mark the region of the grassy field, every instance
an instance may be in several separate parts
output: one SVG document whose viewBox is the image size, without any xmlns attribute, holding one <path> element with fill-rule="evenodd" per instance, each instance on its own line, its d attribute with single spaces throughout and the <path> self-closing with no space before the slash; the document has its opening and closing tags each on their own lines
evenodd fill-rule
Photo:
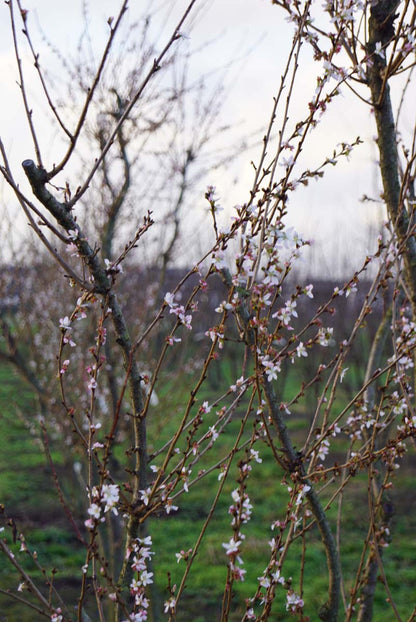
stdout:
<svg viewBox="0 0 416 622">
<path fill-rule="evenodd" d="M 14 519 L 18 532 L 24 531 L 29 548 L 37 551 L 40 565 L 49 573 L 56 567 L 55 584 L 75 606 L 80 569 L 84 559 L 84 554 L 58 501 L 51 471 L 40 444 L 23 423 L 23 419 L 36 418 L 36 412 L 31 395 L 5 367 L 0 367 L 0 503 L 4 504 L 8 516 Z M 264 447 L 261 465 L 256 465 L 251 476 L 251 498 L 254 508 L 252 520 L 243 528 L 246 538 L 243 549 L 244 565 L 247 572 L 245 583 L 236 584 L 231 619 L 240 620 L 245 596 L 254 594 L 268 548 L 267 542 L 273 535 L 269 525 L 280 516 L 287 499 L 287 493 L 281 482 L 282 477 L 268 449 Z M 218 619 L 226 575 L 226 558 L 221 543 L 229 540 L 232 535 L 227 511 L 235 481 L 226 484 L 226 493 L 220 500 L 190 576 L 178 616 L 181 621 L 204 622 Z M 180 498 L 178 513 L 150 521 L 149 528 L 157 554 L 153 561 L 156 580 L 156 588 L 162 601 L 166 598 L 165 588 L 169 572 L 173 583 L 180 583 L 184 566 L 176 563 L 175 553 L 194 547 L 218 486 L 218 472 L 214 472 L 203 484 Z M 400 471 L 392 495 L 397 510 L 392 523 L 392 544 L 384 553 L 385 572 L 398 610 L 403 620 L 407 620 L 416 603 L 415 588 L 416 581 L 415 544 L 416 521 L 415 464 L 411 459 Z M 342 562 L 346 593 L 350 589 L 368 527 L 368 519 L 365 476 L 358 475 L 344 499 L 341 545 Z M 318 619 L 316 613 L 327 596 L 326 559 L 316 529 L 311 529 L 307 541 L 304 586 L 305 613 L 313 620 Z M 8 596 L 0 595 L 0 622 L 28 622 L 37 618 Z M 296 590 L 299 579 L 299 561 L 302 551 L 300 539 L 291 550 L 284 567 L 285 578 L 291 577 Z M 0 554 L 0 588 L 15 591 L 21 580 L 4 557 Z M 382 622 L 396 619 L 386 604 L 386 593 L 381 583 L 377 589 L 374 620 Z M 55 451 L 54 460 L 63 485 L 70 498 L 72 487 L 72 474 L 63 470 L 61 456 Z M 306 415 L 301 408 L 291 420 L 293 435 L 301 437 Z M 284 608 L 285 596 L 283 589 L 277 600 L 273 620 L 290 619 Z M 218 451 L 227 445 L 239 425 L 237 418 L 218 441 Z M 26 563 L 38 579 L 42 580 L 42 571 L 28 559 Z M 337 509 L 335 504 L 328 512 L 335 526 Z M 166 435 L 175 422 L 171 420 L 163 427 Z M 292 391 L 290 377 L 287 383 L 287 392 Z M 14 550 L 18 555 L 19 543 L 15 543 Z M 82 515 L 78 519 L 82 527 Z"/>
</svg>

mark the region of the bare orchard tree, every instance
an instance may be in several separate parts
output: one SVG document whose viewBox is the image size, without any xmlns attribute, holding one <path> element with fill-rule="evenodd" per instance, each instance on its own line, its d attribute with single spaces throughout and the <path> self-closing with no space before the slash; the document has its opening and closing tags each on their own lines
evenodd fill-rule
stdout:
<svg viewBox="0 0 416 622">
<path fill-rule="evenodd" d="M 74 154 L 76 176 L 81 175 L 95 155 L 103 150 L 110 139 L 113 146 L 102 159 L 88 189 L 88 198 L 81 197 L 77 211 L 77 222 L 87 227 L 106 266 L 111 267 L 116 245 L 123 248 L 123 234 L 132 235 L 129 224 L 151 213 L 157 196 L 158 220 L 152 227 L 153 240 L 148 245 L 144 239 L 137 258 L 140 263 L 142 296 L 136 294 L 137 287 L 129 282 L 123 284 L 123 291 L 136 302 L 128 305 L 132 325 L 136 331 L 144 329 L 157 303 L 163 300 L 166 275 L 181 241 L 184 210 L 191 208 L 193 199 L 191 192 L 200 178 L 222 163 L 211 154 L 211 142 L 230 128 L 217 123 L 224 88 L 218 81 L 209 90 L 202 76 L 192 82 L 188 71 L 189 53 L 186 40 L 181 46 L 170 50 L 163 67 L 163 80 L 158 89 L 143 93 L 139 106 L 133 110 L 111 140 L 110 135 L 132 97 L 137 84 L 145 80 L 146 63 L 152 62 L 157 50 L 150 34 L 153 16 L 147 15 L 121 29 L 122 45 L 118 46 L 102 67 L 94 98 L 90 99 L 90 84 L 96 80 L 93 69 L 96 63 L 90 39 L 84 35 L 77 48 L 73 64 L 48 41 L 48 46 L 61 67 L 49 78 L 41 72 L 41 82 L 50 101 L 47 83 L 62 84 L 63 92 L 52 109 L 64 137 L 70 135 L 69 126 L 78 127 L 80 110 L 84 125 L 77 139 L 82 146 Z M 69 287 L 57 298 L 50 256 L 39 254 L 39 247 L 29 251 L 27 244 L 24 255 L 13 255 L 13 265 L 25 264 L 26 269 L 13 272 L 12 282 L 20 281 L 19 337 L 13 336 L 12 321 L 3 313 L 2 321 L 7 347 L 3 355 L 38 393 L 42 412 L 54 413 L 54 427 L 60 427 L 67 439 L 66 448 L 72 445 L 69 421 L 59 417 L 60 396 L 50 390 L 49 381 L 54 372 L 57 334 L 52 329 L 67 313 L 68 306 L 76 302 L 79 293 Z M 113 358 L 114 345 L 112 335 L 108 335 L 105 346 L 107 384 L 101 402 L 115 411 L 118 399 L 116 387 L 119 361 Z M 61 265 L 65 272 L 76 250 L 76 246 L 58 238 Z M 67 180 L 55 189 L 66 200 L 70 200 L 74 190 Z M 40 62 L 29 29 L 25 29 L 24 33 L 40 73 Z M 80 350 L 71 361 L 71 368 L 87 367 Z M 46 305 L 49 309 L 49 321 L 39 327 L 38 319 Z M 230 163 L 237 147 L 228 145 L 223 156 Z M 79 402 L 85 401 L 85 380 L 76 389 Z M 126 54 L 140 62 L 129 68 L 123 62 Z M 151 366 L 153 352 L 146 350 L 146 367 Z M 112 269 L 114 275 L 123 272 L 119 261 Z M 136 304 L 144 307 L 144 313 L 136 314 Z M 29 362 L 23 353 L 29 349 L 32 354 Z M 84 329 L 94 331 L 94 321 Z M 83 109 L 86 100 L 89 108 L 88 116 Z M 93 206 L 98 204 L 102 207 L 98 212 Z M 129 259 L 126 252 L 122 265 Z M 64 369 L 68 377 L 72 370 Z M 28 14 L 23 12 L 24 23 Z"/>
<path fill-rule="evenodd" d="M 20 585 L 2 591 L 40 616 L 54 621 L 192 619 L 199 606 L 186 597 L 218 518 L 225 510 L 229 533 L 211 545 L 224 564 L 223 585 L 216 586 L 218 620 L 322 619 L 372 620 L 376 593 L 382 590 L 393 618 L 414 620 L 416 608 L 405 612 L 390 585 L 382 557 L 395 536 L 392 527 L 394 484 L 414 448 L 414 351 L 416 343 L 416 292 L 414 210 L 415 129 L 399 132 L 406 97 L 412 98 L 416 11 L 409 1 L 327 2 L 274 0 L 277 30 L 288 20 L 294 33 L 254 169 L 251 189 L 226 223 L 220 217 L 221 204 L 208 176 L 205 197 L 212 223 L 211 237 L 189 240 L 201 257 L 167 286 L 167 268 L 173 259 L 192 175 L 199 176 L 213 164 L 193 168 L 212 138 L 213 102 L 198 108 L 190 130 L 184 120 L 194 93 L 182 77 L 173 89 L 166 76 L 177 66 L 177 46 L 198 1 L 192 0 L 166 42 L 147 45 L 147 26 L 139 43 L 140 64 L 129 65 L 129 55 L 117 55 L 115 41 L 128 11 L 127 0 L 108 22 L 109 35 L 95 72 L 65 59 L 76 98 L 67 120 L 48 81 L 30 34 L 30 16 L 18 0 L 7 2 L 16 55 L 16 72 L 36 160 L 24 156 L 22 165 L 31 189 L 21 185 L 1 141 L 2 174 L 35 233 L 54 261 L 4 269 L 3 289 L 11 288 L 11 269 L 24 283 L 13 322 L 6 306 L 2 313 L 2 359 L 14 365 L 39 397 L 40 418 L 27 424 L 40 429 L 48 459 L 53 466 L 50 443 L 76 467 L 79 499 L 69 499 L 55 470 L 56 490 L 84 554 L 75 600 L 66 599 L 54 584 L 55 569 L 44 566 L 7 507 L 0 549 L 21 577 Z M 320 140 L 320 122 L 341 93 L 348 93 L 374 112 L 387 224 L 364 263 L 318 304 L 313 283 L 292 281 L 291 273 L 308 242 L 287 225 L 287 215 L 298 189 L 327 174 L 339 161 L 353 158 L 362 139 L 337 136 L 327 155 L 305 165 L 305 148 Z M 18 24 L 33 55 L 46 102 L 63 145 L 61 159 L 51 162 L 41 143 L 26 80 Z M 354 561 L 347 566 L 344 557 L 349 498 L 364 486 L 365 530 L 354 544 Z M 303 114 L 293 118 L 304 57 L 313 52 L 317 83 L 305 98 Z M 380 325 L 354 382 L 342 383 L 357 365 L 354 349 L 374 317 Z M 207 498 L 197 535 L 189 548 L 185 524 L 186 512 L 195 507 L 201 489 Z M 347 333 L 334 332 L 333 315 L 361 292 L 361 304 L 354 307 Z M 159 264 L 144 261 L 148 241 L 156 229 Z M 396 111 L 390 97 L 390 81 L 405 76 Z M 161 523 L 177 553 L 168 553 L 158 541 Z M 322 574 L 326 585 L 312 597 L 306 588 Z M 317 541 L 326 561 L 320 565 L 310 552 Z M 309 405 L 301 427 L 295 425 L 303 404 Z M 262 553 L 258 562 L 249 561 L 255 547 Z M 157 571 L 162 563 L 169 568 L 162 578 Z"/>
</svg>

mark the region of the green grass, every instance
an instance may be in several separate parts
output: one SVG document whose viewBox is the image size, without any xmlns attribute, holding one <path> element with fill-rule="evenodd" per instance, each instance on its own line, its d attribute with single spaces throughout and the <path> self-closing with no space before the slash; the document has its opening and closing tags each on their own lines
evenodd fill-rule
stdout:
<svg viewBox="0 0 416 622">
<path fill-rule="evenodd" d="M 51 569 L 57 568 L 56 582 L 76 605 L 77 585 L 84 555 L 57 500 L 51 472 L 39 444 L 16 415 L 16 409 L 26 416 L 36 416 L 36 409 L 29 392 L 23 390 L 22 383 L 5 368 L 0 366 L 0 502 L 6 506 L 6 513 L 15 518 L 18 531 L 23 530 L 30 550 L 37 552 L 40 563 L 50 576 Z M 255 464 L 249 479 L 249 494 L 254 507 L 252 520 L 242 528 L 246 536 L 242 552 L 247 573 L 245 582 L 234 585 L 235 596 L 232 607 L 232 619 L 240 619 L 246 597 L 254 594 L 269 551 L 268 542 L 274 534 L 270 528 L 271 522 L 283 516 L 288 496 L 279 471 L 269 449 L 264 445 L 261 451 L 262 465 Z M 178 620 L 197 622 L 218 619 L 226 575 L 226 558 L 222 543 L 231 539 L 230 517 L 227 512 L 231 500 L 230 493 L 237 484 L 236 456 L 230 478 L 219 501 L 187 581 L 183 600 L 178 613 Z M 175 553 L 194 547 L 219 486 L 217 470 L 187 494 L 179 497 L 179 513 L 149 521 L 149 531 L 152 535 L 156 553 L 153 562 L 159 598 L 164 599 L 168 573 L 173 584 L 181 581 L 185 565 L 176 563 Z M 415 605 L 414 587 L 416 578 L 414 535 L 416 524 L 416 499 L 414 493 L 414 471 L 411 464 L 398 474 L 396 487 L 391 491 L 398 509 L 392 523 L 392 545 L 384 551 L 384 566 L 400 615 L 406 620 Z M 341 543 L 343 573 L 347 590 L 351 587 L 368 527 L 365 477 L 358 474 L 345 494 Z M 326 599 L 327 587 L 326 560 L 317 530 L 313 528 L 307 536 L 304 588 L 305 612 L 315 621 L 319 608 Z M 174 432 L 184 396 L 177 387 L 168 387 L 166 402 L 169 406 L 163 420 L 150 420 L 150 451 Z M 292 585 L 297 591 L 302 543 L 300 538 L 290 550 L 283 569 L 284 577 L 292 579 Z M 34 619 L 10 599 L 0 596 L 0 622 L 4 620 L 27 622 Z M 296 442 L 302 443 L 308 407 L 300 401 L 288 423 Z M 21 580 L 0 554 L 0 587 L 15 589 Z M 380 582 L 376 593 L 374 621 L 394 619 L 385 602 L 386 594 Z M 219 456 L 228 448 L 240 425 L 240 420 L 237 415 L 216 443 L 216 451 Z M 273 620 L 289 620 L 285 608 L 285 593 L 282 588 L 276 598 Z M 32 564 L 25 553 L 18 553 L 19 542 L 12 549 L 33 572 L 36 579 L 42 579 L 42 572 Z M 286 399 L 297 391 L 297 379 L 290 369 L 285 385 Z M 61 469 L 62 481 L 67 491 L 71 490 L 71 479 Z M 328 513 L 334 526 L 336 522 L 337 506 L 335 502 Z M 224 365 L 224 382 L 229 384 L 232 378 L 231 369 Z M 208 393 L 199 396 L 198 404 L 209 397 Z M 55 447 L 54 456 L 59 464 L 62 460 Z M 342 407 L 342 395 L 337 399 Z"/>
</svg>

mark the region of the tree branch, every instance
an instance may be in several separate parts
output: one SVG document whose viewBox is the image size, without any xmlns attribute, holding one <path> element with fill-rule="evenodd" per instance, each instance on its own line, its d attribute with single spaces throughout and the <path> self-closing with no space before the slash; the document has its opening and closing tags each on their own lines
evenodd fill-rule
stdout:
<svg viewBox="0 0 416 622">
<path fill-rule="evenodd" d="M 387 67 L 385 55 L 376 53 L 376 46 L 379 42 L 383 48 L 388 45 L 395 33 L 394 28 L 395 12 L 399 4 L 399 0 L 380 0 L 371 7 L 369 23 L 369 37 L 367 47 L 367 51 L 372 60 L 368 70 L 368 81 L 371 93 L 377 129 L 377 139 L 380 157 L 380 169 L 383 186 L 383 197 L 387 207 L 390 218 L 400 243 L 405 243 L 406 251 L 403 255 L 405 281 L 410 294 L 410 300 L 413 318 L 416 319 L 416 242 L 414 236 L 409 235 L 414 227 L 413 217 L 406 209 L 401 192 L 397 146 L 397 135 L 390 95 L 390 90 L 388 82 L 384 80 Z"/>
<path fill-rule="evenodd" d="M 45 170 L 36 166 L 32 160 L 25 160 L 22 165 L 35 195 L 44 206 L 67 232 L 76 232 L 74 242 L 90 273 L 93 283 L 93 291 L 102 296 L 106 304 L 111 310 L 111 316 L 116 336 L 116 340 L 122 351 L 125 368 L 129 378 L 130 397 L 133 411 L 135 474 L 131 503 L 133 509 L 139 501 L 139 491 L 146 488 L 147 449 L 146 428 L 145 419 L 142 415 L 144 403 L 141 387 L 141 377 L 135 357 L 127 324 L 116 294 L 112 290 L 112 284 L 106 270 L 99 260 L 98 251 L 92 248 L 72 214 L 66 203 L 60 203 L 45 187 L 48 177 Z M 129 519 L 127 545 L 137 536 L 139 524 L 138 519 L 132 510 Z"/>
</svg>

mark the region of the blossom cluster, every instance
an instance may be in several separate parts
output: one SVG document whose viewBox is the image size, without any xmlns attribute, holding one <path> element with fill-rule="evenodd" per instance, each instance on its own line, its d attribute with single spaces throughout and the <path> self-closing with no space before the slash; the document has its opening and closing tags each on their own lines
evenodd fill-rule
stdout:
<svg viewBox="0 0 416 622">
<path fill-rule="evenodd" d="M 130 565 L 134 575 L 130 584 L 130 591 L 134 601 L 134 608 L 128 619 L 122 622 L 143 622 L 148 619 L 149 601 L 146 595 L 146 587 L 153 583 L 153 572 L 148 571 L 148 564 L 153 554 L 152 547 L 152 540 L 150 536 L 143 538 L 137 538 L 132 541 L 126 552 L 126 559 L 130 560 Z"/>
<path fill-rule="evenodd" d="M 63 334 L 63 343 L 75 348 L 76 344 L 72 338 L 72 334 L 73 328 L 72 324 L 74 320 L 81 320 L 87 318 L 86 311 L 87 306 L 82 298 L 78 298 L 75 309 L 70 317 L 66 316 L 59 319 L 59 327 Z"/>
<path fill-rule="evenodd" d="M 232 517 L 231 525 L 233 530 L 233 535 L 228 542 L 222 544 L 229 559 L 228 568 L 229 581 L 244 581 L 246 570 L 242 568 L 243 562 L 241 555 L 241 546 L 245 537 L 241 530 L 242 526 L 250 521 L 253 507 L 246 491 L 246 481 L 252 469 L 252 462 L 261 463 L 262 461 L 257 450 L 250 447 L 247 451 L 245 459 L 240 461 L 239 466 L 239 487 L 233 490 L 231 494 L 232 499 L 232 503 L 229 507 L 229 513 Z"/>
<path fill-rule="evenodd" d="M 292 578 L 286 579 L 282 573 L 282 561 L 280 557 L 280 552 L 285 549 L 282 545 L 283 541 L 283 535 L 288 525 L 294 524 L 296 529 L 300 521 L 299 516 L 299 512 L 307 494 L 311 488 L 308 484 L 299 483 L 294 486 L 289 485 L 284 481 L 281 483 L 286 487 L 290 497 L 290 501 L 287 505 L 287 514 L 285 520 L 277 520 L 272 523 L 271 530 L 276 530 L 280 532 L 277 536 L 270 539 L 269 544 L 271 552 L 270 560 L 262 575 L 258 577 L 258 590 L 255 597 L 248 599 L 245 619 L 249 620 L 253 620 L 257 619 L 255 612 L 255 603 L 258 602 L 262 605 L 266 605 L 274 600 L 276 586 L 281 585 L 286 591 L 286 599 L 285 606 L 287 611 L 292 615 L 301 614 L 304 604 L 303 598 L 292 588 Z M 307 510 L 307 515 L 309 515 L 309 510 Z"/>
<path fill-rule="evenodd" d="M 119 487 L 115 484 L 104 484 L 100 487 L 93 487 L 90 497 L 91 501 L 88 510 L 89 517 L 85 522 L 85 526 L 89 529 L 94 529 L 98 522 L 104 521 L 104 514 L 110 511 L 117 516 L 118 513 L 117 504 L 119 500 Z"/>
<path fill-rule="evenodd" d="M 216 187 L 211 185 L 207 188 L 205 195 L 205 197 L 210 204 L 210 208 L 213 213 L 215 213 L 222 210 L 223 209 L 218 202 L 218 198 L 216 196 Z"/>
<path fill-rule="evenodd" d="M 158 489 L 161 493 L 160 498 L 164 506 L 165 514 L 169 514 L 178 510 L 177 506 L 173 504 L 172 498 L 168 496 L 172 486 L 170 485 L 161 484 Z M 145 506 L 149 506 L 151 498 L 152 493 L 154 492 L 152 485 L 147 488 L 139 491 L 139 497 Z"/>
<path fill-rule="evenodd" d="M 167 292 L 164 298 L 165 303 L 170 307 L 170 313 L 176 315 L 180 323 L 184 325 L 188 330 L 192 330 L 192 314 L 188 313 L 184 306 L 177 303 L 174 299 L 174 294 Z M 191 310 L 196 310 L 195 305 Z M 173 344 L 173 337 L 172 342 Z"/>
<path fill-rule="evenodd" d="M 229 508 L 229 512 L 233 518 L 231 523 L 234 533 L 233 537 L 227 542 L 222 545 L 229 559 L 228 567 L 233 580 L 240 581 L 244 581 L 246 570 L 242 568 L 243 563 L 240 547 L 246 536 L 240 530 L 241 525 L 248 522 L 251 516 L 252 508 L 248 495 L 240 489 L 234 490 L 231 494 L 233 502 Z"/>
</svg>

